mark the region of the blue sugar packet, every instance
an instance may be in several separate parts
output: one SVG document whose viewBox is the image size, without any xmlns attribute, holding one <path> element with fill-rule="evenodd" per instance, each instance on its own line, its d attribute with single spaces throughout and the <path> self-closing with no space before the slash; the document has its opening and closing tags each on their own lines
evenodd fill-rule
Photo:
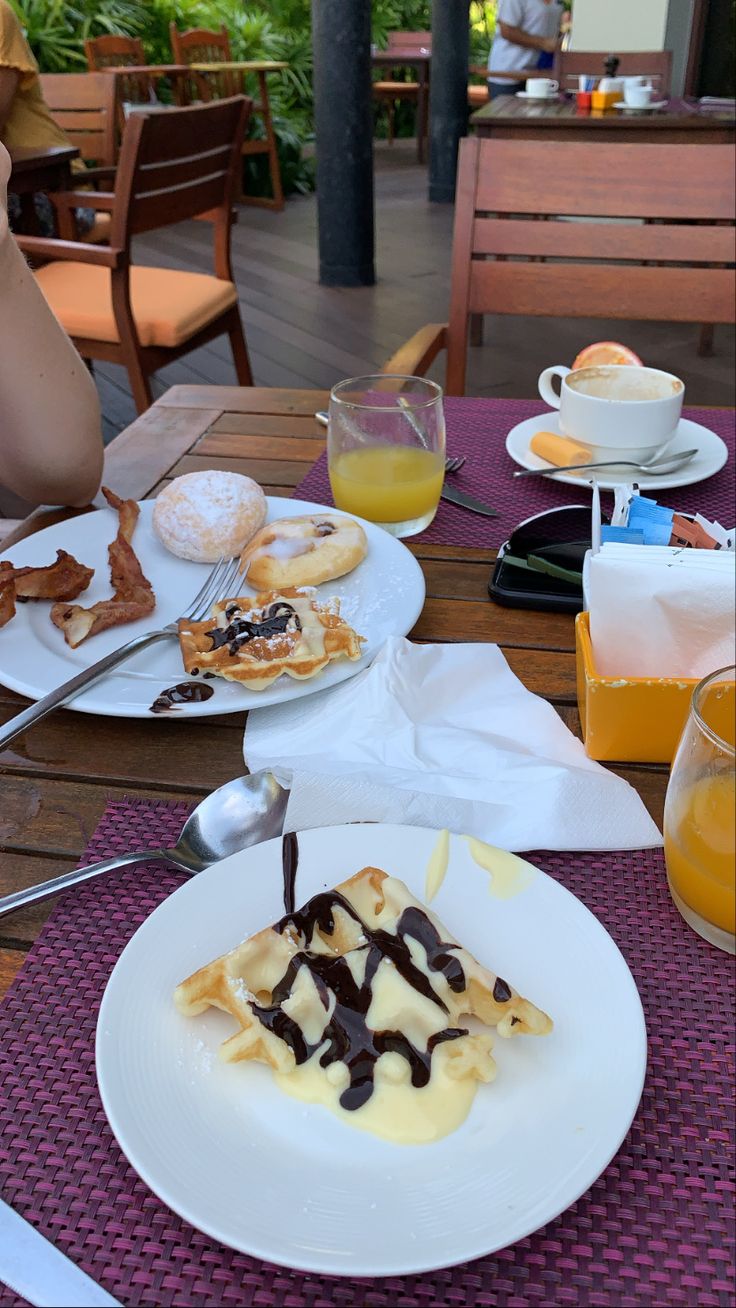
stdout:
<svg viewBox="0 0 736 1308">
<path fill-rule="evenodd" d="M 646 543 L 643 530 L 626 527 L 616 527 L 603 524 L 600 529 L 600 535 L 601 543 L 608 542 L 625 543 L 642 545 Z M 668 533 L 668 543 L 669 541 L 669 531 Z"/>
<path fill-rule="evenodd" d="M 646 497 L 636 496 L 631 499 L 628 517 L 628 525 L 637 527 L 644 523 L 662 522 L 671 526 L 675 510 L 659 505 L 656 501 L 647 499 Z"/>
</svg>

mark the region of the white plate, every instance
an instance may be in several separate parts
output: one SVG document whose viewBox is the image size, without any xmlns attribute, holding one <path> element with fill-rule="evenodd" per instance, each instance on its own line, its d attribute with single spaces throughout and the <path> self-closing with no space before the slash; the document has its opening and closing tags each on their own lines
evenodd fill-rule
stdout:
<svg viewBox="0 0 736 1308">
<path fill-rule="evenodd" d="M 518 91 L 514 94 L 518 98 L 539 103 L 557 101 L 560 93 L 556 92 L 551 95 L 539 95 L 523 91 Z"/>
<path fill-rule="evenodd" d="M 666 106 L 668 102 L 666 99 L 652 102 L 646 105 L 638 106 L 629 105 L 622 101 L 616 102 L 613 106 L 614 109 L 626 112 L 639 113 L 660 109 Z"/>
<path fill-rule="evenodd" d="M 670 489 L 697 483 L 717 473 L 725 464 L 728 458 L 728 449 L 724 442 L 715 432 L 693 421 L 681 418 L 676 434 L 666 449 L 673 454 L 687 449 L 698 448 L 698 454 L 679 472 L 658 476 L 637 472 L 633 469 L 623 467 L 617 472 L 615 466 L 597 469 L 595 474 L 600 489 L 610 489 L 623 482 L 635 482 L 642 488 Z M 561 434 L 558 412 L 552 411 L 523 421 L 512 428 L 506 439 L 506 449 L 511 458 L 523 468 L 549 468 L 550 476 L 555 472 L 552 466 L 529 450 L 531 438 L 539 431 L 548 431 Z M 553 480 L 579 486 L 590 480 L 590 473 L 555 473 Z"/>
<path fill-rule="evenodd" d="M 351 574 L 320 586 L 319 597 L 339 596 L 342 615 L 367 641 L 360 661 L 337 660 L 311 680 L 301 681 L 282 676 L 268 689 L 258 693 L 218 678 L 208 681 L 214 692 L 211 699 L 161 716 L 170 719 L 236 712 L 299 698 L 341 682 L 367 666 L 390 635 L 406 635 L 422 611 L 425 593 L 424 576 L 413 555 L 401 542 L 376 525 L 360 519 L 368 537 L 368 556 Z M 66 645 L 62 632 L 50 623 L 48 602 L 19 605 L 15 618 L 0 632 L 0 682 L 15 691 L 36 700 L 135 636 L 166 625 L 185 612 L 213 565 L 192 563 L 170 555 L 151 530 L 153 499 L 141 503 L 141 513 L 132 542 L 156 594 L 156 609 L 150 617 L 100 633 L 74 651 Z M 184 677 L 178 642 L 171 639 L 138 654 L 73 701 L 69 707 L 84 712 L 112 716 L 153 718 L 149 707 L 158 694 Z M 117 516 L 110 510 L 101 510 L 48 528 L 10 548 L 7 556 L 17 566 L 49 564 L 60 547 L 96 570 L 94 578 L 78 602 L 86 606 L 110 595 L 107 547 L 117 531 Z M 305 501 L 268 497 L 268 520 L 308 513 L 335 513 L 335 509 Z"/>
<path fill-rule="evenodd" d="M 549 1222 L 590 1188 L 619 1148 L 639 1104 L 646 1062 L 646 1034 L 639 995 L 624 959 L 601 924 L 575 897 L 540 871 L 518 896 L 504 901 L 489 895 L 489 875 L 471 860 L 465 839 L 453 835 L 448 873 L 432 907 L 464 945 L 555 1018 L 555 1030 L 548 1038 L 496 1039 L 497 1080 L 480 1086 L 468 1117 L 458 1130 L 432 1145 L 399 1146 L 350 1127 L 319 1105 L 307 1105 L 280 1092 L 266 1067 L 253 1064 L 227 1065 L 218 1060 L 218 1046 L 235 1028 L 230 1016 L 211 1010 L 197 1019 L 182 1018 L 173 1007 L 172 990 L 186 975 L 283 914 L 280 839 L 246 850 L 185 883 L 149 917 L 124 950 L 109 980 L 99 1015 L 96 1053 L 98 1082 L 107 1118 L 127 1159 L 150 1188 L 177 1213 L 216 1240 L 271 1262 L 321 1273 L 360 1276 L 407 1274 L 459 1263 L 506 1247 Z M 299 835 L 298 904 L 370 863 L 398 876 L 423 900 L 425 869 L 438 832 L 381 823 L 315 829 Z"/>
</svg>

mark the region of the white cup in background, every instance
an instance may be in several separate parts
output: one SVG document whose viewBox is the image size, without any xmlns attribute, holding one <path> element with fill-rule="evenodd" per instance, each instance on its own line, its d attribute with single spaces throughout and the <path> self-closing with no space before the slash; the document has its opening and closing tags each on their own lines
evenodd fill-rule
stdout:
<svg viewBox="0 0 736 1308">
<path fill-rule="evenodd" d="M 538 98 L 550 98 L 557 94 L 559 87 L 558 82 L 552 79 L 535 77 L 527 79 L 525 85 L 525 90 L 528 95 L 532 95 Z"/>
<path fill-rule="evenodd" d="M 594 459 L 613 459 L 643 461 L 655 455 L 675 434 L 681 413 L 685 388 L 683 382 L 673 375 L 656 369 L 637 366 L 610 365 L 580 369 L 574 372 L 561 364 L 543 370 L 538 382 L 539 393 L 544 401 L 559 411 L 559 423 L 563 433 L 592 447 Z M 560 396 L 552 389 L 553 377 L 561 378 Z"/>
<path fill-rule="evenodd" d="M 654 98 L 654 91 L 651 85 L 641 83 L 635 84 L 627 82 L 624 88 L 624 100 L 627 106 L 637 108 L 643 108 L 649 106 L 652 102 Z"/>
</svg>

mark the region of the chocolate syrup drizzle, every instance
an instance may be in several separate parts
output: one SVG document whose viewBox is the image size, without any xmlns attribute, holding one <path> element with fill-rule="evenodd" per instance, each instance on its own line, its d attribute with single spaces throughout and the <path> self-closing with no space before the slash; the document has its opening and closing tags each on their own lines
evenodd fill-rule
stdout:
<svg viewBox="0 0 736 1308">
<path fill-rule="evenodd" d="M 180 704 L 203 702 L 210 698 L 214 692 L 212 687 L 196 682 L 182 682 L 163 691 L 148 708 L 153 713 L 162 713 L 170 711 L 175 705 Z"/>
<path fill-rule="evenodd" d="M 256 638 L 267 638 L 287 632 L 289 623 L 293 623 L 293 629 L 301 631 L 301 622 L 294 608 L 284 601 L 278 601 L 268 606 L 259 622 L 235 616 L 242 611 L 236 604 L 229 605 L 224 612 L 229 625 L 225 628 L 217 627 L 204 633 L 210 638 L 212 652 L 227 645 L 231 656 L 237 655 L 240 646 Z"/>
<path fill-rule="evenodd" d="M 438 1044 L 467 1034 L 466 1029 L 446 1028 L 429 1037 L 426 1051 L 418 1049 L 402 1031 L 371 1031 L 366 1020 L 373 996 L 372 983 L 381 961 L 386 957 L 413 988 L 447 1012 L 447 1006 L 433 988 L 427 976 L 414 964 L 406 938 L 414 939 L 425 948 L 428 969 L 442 973 L 451 989 L 458 994 L 465 989 L 466 981 L 462 965 L 452 951 L 457 947 L 442 940 L 426 914 L 414 906 L 404 909 L 394 934 L 380 928 L 370 929 L 346 899 L 334 890 L 315 895 L 300 911 L 290 908 L 273 929 L 280 934 L 288 928 L 302 939 L 305 947 L 293 956 L 282 979 L 274 986 L 269 1005 L 252 1004 L 259 1021 L 292 1049 L 297 1065 L 303 1064 L 327 1041 L 319 1060 L 323 1069 L 336 1062 L 345 1062 L 350 1080 L 339 1101 L 343 1108 L 353 1112 L 367 1102 L 373 1093 L 375 1063 L 384 1052 L 397 1052 L 410 1064 L 412 1086 L 425 1087 L 430 1080 L 432 1052 Z M 325 1009 L 329 1009 L 331 991 L 336 1004 L 320 1038 L 314 1044 L 307 1041 L 299 1024 L 283 1011 L 282 1005 L 289 998 L 301 967 L 308 968 Z M 316 927 L 328 936 L 334 932 L 334 910 L 336 906 L 353 919 L 366 943 L 356 947 L 366 952 L 364 980 L 358 985 L 344 956 L 313 954 L 308 948 Z M 286 901 L 287 875 L 295 874 L 297 857 L 296 839 L 287 845 L 285 837 L 283 846 Z"/>
<path fill-rule="evenodd" d="M 285 833 L 282 838 L 282 858 L 284 910 L 286 914 L 293 914 L 295 907 L 295 883 L 299 856 L 298 839 L 296 833 Z"/>
</svg>

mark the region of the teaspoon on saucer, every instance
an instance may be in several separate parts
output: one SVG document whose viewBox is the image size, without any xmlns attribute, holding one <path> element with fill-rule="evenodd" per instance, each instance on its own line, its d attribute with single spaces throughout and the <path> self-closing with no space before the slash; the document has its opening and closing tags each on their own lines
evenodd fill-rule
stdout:
<svg viewBox="0 0 736 1308">
<path fill-rule="evenodd" d="M 512 473 L 513 477 L 522 477 L 546 475 L 577 470 L 581 471 L 603 467 L 611 467 L 632 468 L 640 472 L 655 476 L 676 472 L 687 465 L 698 453 L 698 449 L 690 449 L 679 453 L 661 456 L 648 462 L 641 463 L 611 460 L 581 464 L 557 466 L 552 464 L 539 468 L 517 470 Z"/>
</svg>

